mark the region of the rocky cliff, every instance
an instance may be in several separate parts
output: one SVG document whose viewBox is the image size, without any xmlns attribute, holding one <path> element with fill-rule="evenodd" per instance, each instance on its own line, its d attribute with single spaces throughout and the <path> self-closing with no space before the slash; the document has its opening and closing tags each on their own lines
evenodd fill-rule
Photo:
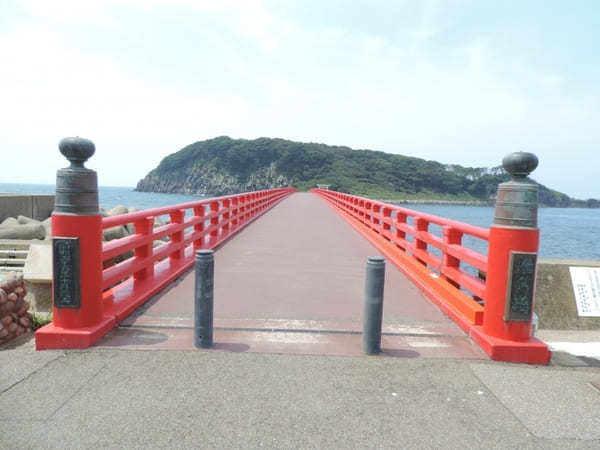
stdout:
<svg viewBox="0 0 600 450">
<path fill-rule="evenodd" d="M 198 163 L 191 166 L 182 171 L 177 171 L 161 174 L 155 170 L 151 172 L 137 184 L 136 191 L 209 195 L 218 196 L 285 186 L 290 184 L 288 178 L 277 172 L 275 163 L 268 164 L 270 166 L 260 168 L 247 176 L 243 176 L 239 173 L 232 173 L 226 170 L 219 170 L 214 165 Z"/>
</svg>

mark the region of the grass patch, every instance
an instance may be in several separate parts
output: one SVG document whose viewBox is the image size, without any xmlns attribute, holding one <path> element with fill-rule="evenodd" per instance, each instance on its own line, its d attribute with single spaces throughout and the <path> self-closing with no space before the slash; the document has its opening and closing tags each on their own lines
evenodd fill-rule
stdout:
<svg viewBox="0 0 600 450">
<path fill-rule="evenodd" d="M 34 331 L 52 322 L 52 312 L 30 312 L 32 319 L 32 330 Z"/>
</svg>

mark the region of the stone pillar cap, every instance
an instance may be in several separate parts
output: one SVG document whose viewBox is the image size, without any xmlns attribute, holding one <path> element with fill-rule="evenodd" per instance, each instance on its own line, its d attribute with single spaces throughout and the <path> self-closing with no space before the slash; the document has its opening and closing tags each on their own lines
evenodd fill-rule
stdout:
<svg viewBox="0 0 600 450">
<path fill-rule="evenodd" d="M 90 140 L 77 136 L 75 137 L 64 137 L 59 143 L 60 152 L 71 162 L 71 168 L 84 168 L 84 164 L 95 152 L 95 144 Z"/>
<path fill-rule="evenodd" d="M 516 180 L 525 178 L 537 168 L 539 162 L 537 156 L 532 153 L 519 151 L 511 153 L 505 156 L 502 161 L 502 164 L 505 170 Z"/>
<path fill-rule="evenodd" d="M 58 170 L 56 181 L 55 213 L 64 214 L 87 215 L 94 215 L 99 214 L 98 189 L 97 175 L 95 171 L 84 167 L 84 163 L 95 153 L 95 147 L 92 141 L 78 137 L 66 137 L 59 142 L 59 150 L 71 163 L 69 167 Z"/>
<path fill-rule="evenodd" d="M 534 154 L 526 152 L 513 152 L 504 157 L 502 163 L 505 170 L 512 176 L 512 180 L 501 184 L 498 187 L 494 220 L 494 225 L 506 227 L 530 229 L 537 229 L 538 187 L 536 183 L 525 178 L 538 166 L 538 158 Z"/>
</svg>

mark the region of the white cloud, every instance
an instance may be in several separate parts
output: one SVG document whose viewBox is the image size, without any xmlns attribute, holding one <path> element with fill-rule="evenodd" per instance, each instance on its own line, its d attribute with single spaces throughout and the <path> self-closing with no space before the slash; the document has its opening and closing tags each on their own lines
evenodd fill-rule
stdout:
<svg viewBox="0 0 600 450">
<path fill-rule="evenodd" d="M 507 151 L 524 150 L 537 152 L 542 164 L 535 174 L 542 183 L 579 195 L 560 161 L 566 148 L 572 156 L 582 157 L 598 143 L 598 132 L 593 126 L 600 110 L 597 91 L 584 100 L 567 91 L 568 81 L 563 74 L 506 59 L 497 49 L 493 36 L 480 36 L 451 47 L 443 56 L 434 55 L 428 42 L 444 31 L 443 9 L 433 4 L 404 38 L 393 38 L 380 33 L 357 32 L 334 24 L 315 27 L 279 16 L 261 2 L 136 0 L 92 2 L 27 0 L 25 4 L 44 24 L 29 23 L 0 34 L 0 60 L 7 62 L 0 73 L 0 120 L 6 130 L 0 138 L 0 145 L 19 150 L 9 162 L 14 181 L 52 181 L 54 165 L 63 165 L 55 146 L 62 136 L 78 134 L 95 140 L 98 151 L 89 165 L 97 169 L 104 184 L 133 184 L 168 154 L 192 142 L 224 134 L 246 138 L 269 136 L 383 150 L 465 165 L 496 166 Z M 135 29 L 136 23 L 126 21 L 119 13 L 124 5 L 158 14 L 175 8 L 187 14 L 203 14 L 214 27 L 210 44 L 200 53 L 203 66 L 216 68 L 207 85 L 182 82 L 174 70 L 165 79 L 124 64 L 106 50 L 87 51 L 73 46 L 73 35 L 51 21 L 90 23 L 119 30 Z M 15 175 L 33 159 L 44 163 L 20 175 Z M 238 42 L 255 52 L 244 54 Z M 193 67 L 195 55 L 181 67 Z M 157 39 L 169 31 L 156 29 Z"/>
<path fill-rule="evenodd" d="M 182 146 L 198 138 L 227 133 L 228 129 L 224 124 L 240 122 L 248 108 L 242 99 L 231 96 L 224 92 L 207 92 L 200 95 L 190 96 L 162 86 L 150 85 L 125 73 L 109 59 L 72 50 L 54 34 L 25 27 L 7 35 L 0 36 L 0 60 L 12 62 L 7 65 L 0 80 L 0 94 L 3 99 L 0 109 L 0 121 L 6 131 L 4 139 L 36 143 L 25 151 L 12 155 L 10 163 L 16 167 L 26 167 L 31 160 L 55 162 L 60 157 L 57 152 L 52 154 L 59 139 L 64 136 L 77 135 L 88 137 L 96 142 L 98 150 L 93 162 L 107 163 L 103 168 L 110 184 L 132 184 L 149 170 L 166 154 L 173 150 L 172 141 Z M 53 175 L 43 163 L 22 172 L 22 182 L 29 177 L 31 181 L 51 180 Z M 20 175 L 15 172 L 14 179 L 21 180 Z"/>
</svg>

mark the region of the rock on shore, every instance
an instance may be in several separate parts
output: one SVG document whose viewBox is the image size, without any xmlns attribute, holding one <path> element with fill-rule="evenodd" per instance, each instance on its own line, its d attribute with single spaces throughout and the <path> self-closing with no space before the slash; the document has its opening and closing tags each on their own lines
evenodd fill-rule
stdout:
<svg viewBox="0 0 600 450">
<path fill-rule="evenodd" d="M 11 273 L 8 277 L 0 282 L 0 344 L 7 342 L 16 337 L 32 331 L 33 318 L 29 312 L 29 303 L 24 299 L 26 291 L 22 274 Z"/>
<path fill-rule="evenodd" d="M 25 216 L 18 216 L 17 218 L 11 217 L 6 218 L 0 225 L 0 239 L 32 240 L 37 239 L 42 240 L 51 238 L 51 219 L 49 218 L 43 221 L 39 221 Z"/>
</svg>

